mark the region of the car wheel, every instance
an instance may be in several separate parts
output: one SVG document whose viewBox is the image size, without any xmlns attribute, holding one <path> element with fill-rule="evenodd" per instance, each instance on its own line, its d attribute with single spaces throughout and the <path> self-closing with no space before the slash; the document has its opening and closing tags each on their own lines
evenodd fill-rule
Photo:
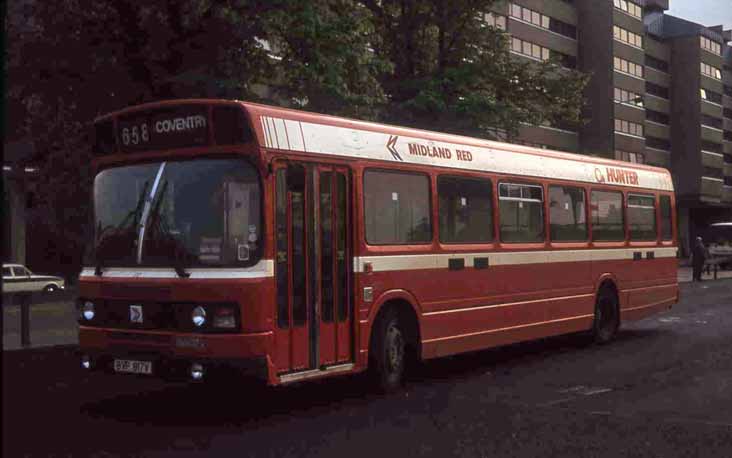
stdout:
<svg viewBox="0 0 732 458">
<path fill-rule="evenodd" d="M 57 286 L 53 284 L 50 284 L 46 286 L 43 291 L 46 292 L 54 292 L 58 290 L 58 288 Z"/>
<path fill-rule="evenodd" d="M 406 355 L 406 342 L 404 333 L 400 325 L 396 311 L 392 309 L 387 311 L 385 316 L 378 321 L 374 341 L 373 367 L 375 380 L 380 390 L 384 392 L 393 392 L 401 386 L 405 371 Z"/>
</svg>

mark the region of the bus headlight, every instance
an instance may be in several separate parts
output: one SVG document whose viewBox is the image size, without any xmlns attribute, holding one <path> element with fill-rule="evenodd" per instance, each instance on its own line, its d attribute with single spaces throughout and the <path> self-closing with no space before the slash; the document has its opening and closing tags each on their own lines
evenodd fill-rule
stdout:
<svg viewBox="0 0 732 458">
<path fill-rule="evenodd" d="M 192 314 L 192 322 L 196 327 L 200 327 L 204 325 L 206 321 L 206 311 L 202 306 L 198 306 L 193 309 Z"/>
<path fill-rule="evenodd" d="M 213 320 L 213 327 L 217 328 L 221 328 L 232 329 L 236 327 L 236 318 L 235 313 L 233 307 L 229 306 L 220 306 L 215 309 Z"/>
<path fill-rule="evenodd" d="M 93 303 L 89 301 L 87 301 L 83 304 L 82 309 L 82 315 L 85 320 L 90 321 L 94 318 L 95 314 L 95 307 Z"/>
</svg>

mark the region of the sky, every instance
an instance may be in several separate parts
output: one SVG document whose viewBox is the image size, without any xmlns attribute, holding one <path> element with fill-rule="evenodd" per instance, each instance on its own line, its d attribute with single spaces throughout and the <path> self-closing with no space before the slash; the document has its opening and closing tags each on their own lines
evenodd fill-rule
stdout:
<svg viewBox="0 0 732 458">
<path fill-rule="evenodd" d="M 732 0 L 670 0 L 670 7 L 667 13 L 671 15 L 695 22 L 708 26 L 723 25 L 725 30 L 732 29 Z"/>
</svg>

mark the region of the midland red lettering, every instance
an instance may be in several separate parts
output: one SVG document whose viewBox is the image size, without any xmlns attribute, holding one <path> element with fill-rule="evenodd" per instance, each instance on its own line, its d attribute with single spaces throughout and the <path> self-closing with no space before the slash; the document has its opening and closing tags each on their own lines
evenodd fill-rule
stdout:
<svg viewBox="0 0 732 458">
<path fill-rule="evenodd" d="M 465 161 L 472 161 L 472 155 L 469 151 L 463 150 L 456 150 L 456 156 L 458 160 Z"/>
<path fill-rule="evenodd" d="M 452 159 L 452 153 L 449 148 L 437 147 L 430 147 L 412 143 L 408 144 L 410 154 L 415 155 L 431 157 L 446 159 Z"/>
</svg>

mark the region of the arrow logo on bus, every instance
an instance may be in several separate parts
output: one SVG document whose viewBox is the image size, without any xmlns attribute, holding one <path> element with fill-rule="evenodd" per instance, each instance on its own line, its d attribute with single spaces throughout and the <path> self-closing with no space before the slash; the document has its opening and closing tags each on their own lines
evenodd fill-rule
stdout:
<svg viewBox="0 0 732 458">
<path fill-rule="evenodd" d="M 386 145 L 387 148 L 392 155 L 396 160 L 403 161 L 403 160 L 397 151 L 395 147 L 396 142 L 398 138 L 398 136 L 390 136 L 390 137 Z"/>
</svg>

